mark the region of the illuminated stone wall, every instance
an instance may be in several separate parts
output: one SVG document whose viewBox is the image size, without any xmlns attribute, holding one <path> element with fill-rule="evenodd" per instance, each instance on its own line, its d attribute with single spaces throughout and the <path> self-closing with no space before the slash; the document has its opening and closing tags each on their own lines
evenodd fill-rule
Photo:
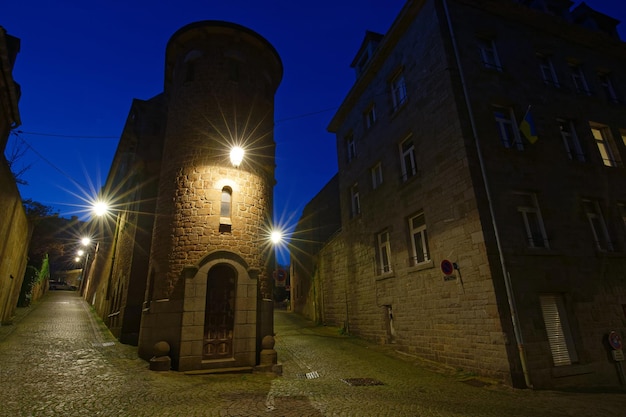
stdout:
<svg viewBox="0 0 626 417">
<path fill-rule="evenodd" d="M 139 353 L 147 357 L 153 343 L 165 339 L 171 344 L 174 366 L 182 370 L 202 368 L 203 331 L 208 265 L 228 264 L 237 272 L 234 354 L 230 365 L 255 365 L 259 323 L 257 304 L 261 298 L 271 298 L 269 283 L 267 232 L 272 213 L 275 144 L 273 137 L 274 112 L 273 105 L 274 94 L 282 77 L 282 64 L 274 48 L 257 34 L 241 26 L 224 22 L 206 21 L 188 25 L 173 35 L 168 44 L 166 54 L 165 95 L 167 99 L 166 129 L 150 260 L 148 284 Z M 245 149 L 244 161 L 235 168 L 228 159 L 232 146 L 240 146 Z M 223 192 L 230 193 L 230 213 L 226 217 L 221 211 Z M 206 366 L 223 366 L 215 363 Z"/>
</svg>

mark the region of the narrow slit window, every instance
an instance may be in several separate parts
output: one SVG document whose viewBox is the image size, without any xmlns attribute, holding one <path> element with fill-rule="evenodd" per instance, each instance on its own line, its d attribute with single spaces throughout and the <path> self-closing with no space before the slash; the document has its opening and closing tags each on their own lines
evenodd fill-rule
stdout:
<svg viewBox="0 0 626 417">
<path fill-rule="evenodd" d="M 224 224 L 230 224 L 231 215 L 232 209 L 232 189 L 229 187 L 223 187 L 221 194 L 221 198 L 220 215 L 221 219 L 220 222 Z"/>
</svg>

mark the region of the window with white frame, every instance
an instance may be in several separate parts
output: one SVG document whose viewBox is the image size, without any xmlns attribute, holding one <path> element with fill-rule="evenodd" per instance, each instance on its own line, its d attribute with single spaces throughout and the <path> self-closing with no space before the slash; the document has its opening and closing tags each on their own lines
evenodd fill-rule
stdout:
<svg viewBox="0 0 626 417">
<path fill-rule="evenodd" d="M 400 72 L 394 76 L 390 82 L 390 87 L 392 99 L 393 111 L 395 111 L 406 102 L 407 96 L 406 85 L 404 75 L 402 72 Z"/>
<path fill-rule="evenodd" d="M 426 225 L 423 211 L 419 213 L 409 218 L 409 231 L 411 238 L 411 250 L 412 248 L 411 265 L 417 265 L 430 260 L 429 246 Z"/>
<path fill-rule="evenodd" d="M 574 124 L 572 120 L 558 119 L 557 120 L 563 141 L 565 149 L 569 158 L 569 159 L 577 161 L 584 162 L 585 158 L 584 154 L 582 150 L 580 142 L 575 130 Z"/>
<path fill-rule="evenodd" d="M 593 137 L 601 157 L 604 165 L 610 167 L 615 167 L 618 165 L 613 153 L 612 146 L 612 139 L 609 128 L 597 125 L 592 125 L 594 126 L 590 126 Z"/>
<path fill-rule="evenodd" d="M 478 41 L 480 54 L 483 64 L 486 68 L 495 69 L 499 71 L 502 71 L 494 40 L 485 38 L 479 38 Z"/>
<path fill-rule="evenodd" d="M 566 366 L 579 361 L 570 328 L 562 294 L 545 294 L 540 296 L 540 304 L 554 366 Z"/>
<path fill-rule="evenodd" d="M 354 217 L 358 216 L 361 212 L 359 192 L 357 183 L 356 183 L 350 188 L 351 208 L 351 216 Z"/>
<path fill-rule="evenodd" d="M 347 162 L 351 162 L 355 157 L 356 159 L 356 145 L 354 137 L 355 136 L 351 133 L 344 138 L 346 153 Z"/>
<path fill-rule="evenodd" d="M 389 237 L 389 231 L 383 231 L 377 235 L 378 250 L 379 270 L 380 275 L 381 274 L 393 272 L 392 271 L 390 260 L 391 255 Z"/>
<path fill-rule="evenodd" d="M 526 242 L 529 248 L 548 248 L 549 244 L 542 217 L 537 201 L 536 194 L 525 192 L 516 192 L 513 194 L 516 201 L 517 210 L 521 215 L 522 224 L 525 232 Z"/>
<path fill-rule="evenodd" d="M 524 149 L 517 123 L 512 109 L 504 107 L 494 107 L 494 115 L 497 129 L 501 142 L 505 148 L 514 148 L 518 150 L 522 150 Z"/>
<path fill-rule="evenodd" d="M 376 117 L 375 106 L 373 103 L 364 113 L 364 115 L 365 127 L 368 129 L 372 127 L 376 121 Z"/>
<path fill-rule="evenodd" d="M 542 54 L 538 54 L 537 57 L 539 61 L 539 65 L 543 79 L 544 83 L 547 85 L 553 86 L 558 88 L 560 85 L 550 57 Z"/>
<path fill-rule="evenodd" d="M 376 189 L 381 185 L 383 181 L 382 170 L 382 164 L 379 162 L 371 168 L 372 188 L 372 189 Z"/>
<path fill-rule="evenodd" d="M 613 249 L 604 218 L 602 214 L 599 202 L 595 200 L 585 199 L 582 202 L 584 212 L 588 220 L 594 241 L 597 249 L 601 251 L 612 251 Z"/>
<path fill-rule="evenodd" d="M 583 70 L 581 66 L 577 64 L 569 64 L 570 73 L 571 77 L 576 93 L 580 94 L 589 95 L 591 94 L 589 90 L 588 86 Z"/>
<path fill-rule="evenodd" d="M 403 182 L 414 176 L 417 173 L 415 157 L 415 149 L 412 138 L 410 137 L 403 141 L 400 145 L 401 164 L 402 176 L 402 180 Z"/>
<path fill-rule="evenodd" d="M 616 91 L 614 87 L 611 79 L 611 75 L 608 73 L 599 73 L 598 75 L 600 82 L 600 84 L 604 92 L 606 98 L 609 102 L 614 103 L 619 103 L 619 99 Z"/>
</svg>

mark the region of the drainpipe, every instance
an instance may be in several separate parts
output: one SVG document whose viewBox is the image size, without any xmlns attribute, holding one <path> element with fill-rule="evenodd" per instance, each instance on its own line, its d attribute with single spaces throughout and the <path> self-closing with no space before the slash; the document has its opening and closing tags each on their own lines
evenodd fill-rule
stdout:
<svg viewBox="0 0 626 417">
<path fill-rule="evenodd" d="M 469 118 L 475 143 L 489 209 L 491 221 L 494 232 L 501 267 L 503 275 L 511 318 L 526 386 L 529 388 L 533 388 L 528 370 L 522 332 L 521 332 L 519 320 L 509 273 L 506 267 L 497 225 L 495 218 L 495 212 L 489 186 L 486 170 L 478 136 L 471 103 L 469 96 L 458 49 L 456 42 L 448 7 L 447 0 L 442 0 L 454 52 Z"/>
</svg>

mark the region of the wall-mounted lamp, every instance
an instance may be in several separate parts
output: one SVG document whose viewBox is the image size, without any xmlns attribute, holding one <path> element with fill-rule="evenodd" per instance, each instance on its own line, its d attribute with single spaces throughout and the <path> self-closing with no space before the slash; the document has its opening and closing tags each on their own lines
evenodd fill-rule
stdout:
<svg viewBox="0 0 626 417">
<path fill-rule="evenodd" d="M 238 146 L 236 146 L 231 149 L 230 154 L 230 159 L 231 163 L 235 168 L 239 167 L 243 159 L 244 155 L 244 149 Z"/>
</svg>

